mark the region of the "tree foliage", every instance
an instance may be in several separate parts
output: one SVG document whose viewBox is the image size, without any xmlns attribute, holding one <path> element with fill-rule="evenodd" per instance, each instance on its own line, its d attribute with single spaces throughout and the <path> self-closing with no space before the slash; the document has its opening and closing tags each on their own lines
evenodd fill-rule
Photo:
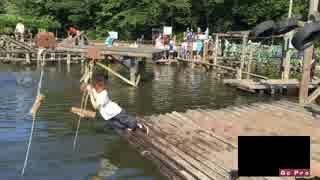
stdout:
<svg viewBox="0 0 320 180">
<path fill-rule="evenodd" d="M 120 32 L 121 39 L 133 39 L 138 37 L 143 34 L 147 37 L 150 37 L 152 28 L 158 28 L 167 25 L 173 26 L 176 32 L 182 32 L 188 27 L 196 28 L 201 27 L 203 31 L 207 26 L 212 31 L 227 31 L 246 30 L 251 28 L 256 24 L 265 20 L 271 19 L 278 20 L 287 16 L 289 5 L 289 0 L 190 0 L 91 0 L 0 0 L 0 14 L 8 14 L 0 17 L 0 27 L 12 26 L 16 20 L 7 20 L 14 17 L 23 19 L 30 28 L 37 28 L 41 27 L 50 28 L 58 28 L 62 33 L 70 26 L 74 26 L 82 30 L 86 30 L 88 33 L 96 38 L 105 37 L 108 31 L 112 30 Z M 302 19 L 306 19 L 308 0 L 294 1 L 293 14 Z"/>
</svg>

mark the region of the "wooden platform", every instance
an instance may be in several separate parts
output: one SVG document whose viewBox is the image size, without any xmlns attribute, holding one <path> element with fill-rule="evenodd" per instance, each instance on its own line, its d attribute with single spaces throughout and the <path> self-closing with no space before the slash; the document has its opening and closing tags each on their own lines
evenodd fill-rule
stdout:
<svg viewBox="0 0 320 180">
<path fill-rule="evenodd" d="M 72 45 L 65 47 L 60 43 L 57 48 L 53 49 L 47 49 L 44 53 L 46 57 L 46 61 L 66 61 L 69 63 L 76 61 L 84 60 L 88 51 L 88 48 L 92 47 L 96 47 L 100 50 L 102 55 L 109 55 L 118 57 L 120 56 L 124 57 L 128 57 L 134 60 L 139 60 L 143 59 L 148 60 L 157 60 L 162 58 L 165 50 L 155 48 L 148 46 L 140 47 L 136 48 L 120 46 L 118 47 L 107 47 L 104 45 L 81 45 L 76 46 Z M 0 35 L 0 61 L 9 62 L 25 62 L 30 63 L 38 60 L 37 55 L 38 50 L 35 48 L 34 44 L 30 44 L 18 41 L 8 36 L 4 35 Z"/>
<path fill-rule="evenodd" d="M 150 133 L 148 137 L 139 132 L 130 135 L 126 134 L 125 137 L 142 155 L 151 160 L 158 166 L 161 173 L 170 179 L 179 180 L 225 180 L 230 179 L 230 171 L 237 169 L 237 142 L 239 134 L 248 136 L 252 135 L 273 136 L 273 135 L 286 136 L 290 135 L 297 136 L 311 136 L 312 143 L 311 148 L 313 162 L 320 163 L 320 118 L 296 104 L 291 102 L 280 101 L 269 103 L 257 103 L 248 105 L 229 107 L 220 110 L 202 109 L 189 110 L 183 113 L 174 112 L 161 115 L 146 117 L 142 119 L 150 127 Z M 270 180 L 293 179 L 295 178 L 275 177 L 241 177 L 242 180 Z"/>
<path fill-rule="evenodd" d="M 98 46 L 94 46 L 101 50 L 99 51 L 104 55 L 124 56 L 136 58 L 144 58 L 156 60 L 162 58 L 163 54 L 164 54 L 164 50 L 155 48 L 147 47 L 143 47 L 137 48 L 118 46 L 120 47 L 114 47 Z M 59 52 L 79 53 L 87 53 L 87 48 L 89 47 L 77 48 L 69 48 L 59 47 L 55 50 Z"/>
<path fill-rule="evenodd" d="M 297 79 L 283 80 L 279 79 L 275 79 L 259 80 L 257 81 L 244 79 L 240 80 L 236 79 L 225 79 L 223 82 L 228 85 L 242 90 L 254 93 L 261 91 L 268 91 L 272 93 L 270 94 L 274 94 L 277 89 L 280 89 L 282 92 L 282 89 L 299 89 L 300 83 Z M 313 81 L 309 83 L 309 89 L 313 89 L 317 87 L 319 83 L 319 81 Z"/>
</svg>

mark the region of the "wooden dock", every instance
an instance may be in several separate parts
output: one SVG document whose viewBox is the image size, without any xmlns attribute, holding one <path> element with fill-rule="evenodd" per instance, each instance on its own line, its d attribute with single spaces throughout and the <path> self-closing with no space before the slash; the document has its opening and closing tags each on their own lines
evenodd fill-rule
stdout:
<svg viewBox="0 0 320 180">
<path fill-rule="evenodd" d="M 275 94 L 277 92 L 283 92 L 283 90 L 293 89 L 298 90 L 300 86 L 300 84 L 299 80 L 295 79 L 286 80 L 276 79 L 257 80 L 247 79 L 240 79 L 242 80 L 236 79 L 227 79 L 223 80 L 224 84 L 234 87 L 238 89 L 253 93 L 261 93 L 266 92 L 271 94 Z M 315 80 L 309 83 L 309 89 L 313 89 L 317 88 L 320 82 Z"/>
<path fill-rule="evenodd" d="M 312 165 L 311 166 L 313 174 L 314 164 L 320 163 L 320 118 L 314 114 L 295 103 L 284 101 L 278 101 L 269 103 L 257 103 L 249 105 L 235 106 L 217 110 L 205 109 L 200 109 L 188 110 L 183 113 L 174 112 L 155 116 L 146 117 L 141 119 L 150 127 L 150 134 L 147 136 L 140 132 L 124 136 L 143 156 L 152 161 L 157 165 L 161 173 L 169 179 L 178 180 L 227 180 L 231 179 L 230 172 L 237 169 L 237 146 L 238 136 L 249 136 L 253 135 L 264 136 L 311 136 Z M 295 179 L 286 177 L 241 177 L 240 180 L 268 180 Z"/>
<path fill-rule="evenodd" d="M 148 59 L 149 60 L 156 60 L 161 59 L 165 51 L 151 47 L 146 47 L 136 48 L 120 46 L 118 47 L 108 47 L 99 45 L 97 46 L 93 44 L 89 45 L 75 46 L 65 46 L 62 41 L 55 49 L 48 49 L 44 52 L 46 57 L 46 61 L 66 61 L 69 63 L 76 61 L 84 60 L 88 52 L 88 48 L 95 47 L 100 50 L 102 56 L 120 56 L 129 57 L 134 60 Z M 18 41 L 8 36 L 4 35 L 0 35 L 0 61 L 11 62 L 21 62 L 30 63 L 33 61 L 37 61 L 37 55 L 38 49 L 32 44 Z"/>
</svg>

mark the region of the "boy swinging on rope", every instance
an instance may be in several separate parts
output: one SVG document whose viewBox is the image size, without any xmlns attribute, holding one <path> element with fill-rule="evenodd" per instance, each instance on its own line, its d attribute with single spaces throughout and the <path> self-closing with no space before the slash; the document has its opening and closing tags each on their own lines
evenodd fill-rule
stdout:
<svg viewBox="0 0 320 180">
<path fill-rule="evenodd" d="M 135 118 L 131 116 L 117 104 L 110 100 L 108 96 L 107 88 L 107 84 L 103 76 L 101 76 L 97 75 L 94 79 L 94 80 L 92 85 L 88 84 L 82 84 L 81 86 L 81 90 L 83 91 L 87 91 L 89 94 L 90 98 L 93 108 L 99 110 L 100 113 L 102 117 L 106 120 L 108 120 L 108 124 L 113 128 L 117 130 L 123 131 L 126 130 L 130 132 L 135 131 L 139 129 L 146 133 L 148 135 L 149 131 L 148 127 L 143 124 L 137 122 Z"/>
</svg>

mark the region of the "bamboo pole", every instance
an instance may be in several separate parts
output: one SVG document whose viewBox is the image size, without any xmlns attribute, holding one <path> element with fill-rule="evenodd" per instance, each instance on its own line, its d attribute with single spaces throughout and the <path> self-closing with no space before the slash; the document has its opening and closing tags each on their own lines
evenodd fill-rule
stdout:
<svg viewBox="0 0 320 180">
<path fill-rule="evenodd" d="M 136 86 L 135 82 L 132 82 L 126 78 L 121 75 L 110 68 L 101 63 L 98 62 L 95 64 L 103 68 L 108 71 L 112 74 L 119 78 L 128 84 L 132 86 L 136 87 Z"/>
</svg>

